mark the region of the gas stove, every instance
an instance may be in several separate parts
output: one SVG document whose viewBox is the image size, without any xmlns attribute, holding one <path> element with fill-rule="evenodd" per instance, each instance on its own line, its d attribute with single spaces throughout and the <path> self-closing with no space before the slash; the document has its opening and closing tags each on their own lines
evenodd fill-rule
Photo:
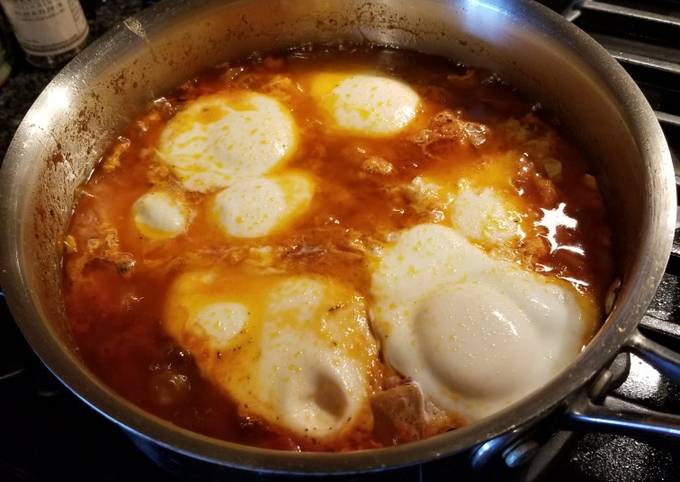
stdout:
<svg viewBox="0 0 680 482">
<path fill-rule="evenodd" d="M 182 467 L 181 471 L 163 470 L 157 463 L 172 470 L 174 464 L 164 453 L 157 452 L 148 457 L 115 425 L 94 412 L 67 390 L 42 366 L 18 331 L 0 294 L 0 481 L 36 481 L 69 480 L 75 482 L 95 479 L 102 482 L 125 480 L 174 481 L 199 475 L 194 468 Z M 544 0 L 546 4 L 591 34 L 618 60 L 636 81 L 654 108 L 676 158 L 680 158 L 680 1 L 676 0 L 586 0 L 578 1 Z M 554 461 L 540 474 L 524 472 L 522 480 L 610 482 L 680 481 L 680 451 L 677 447 L 654 445 L 615 435 L 560 432 L 548 458 Z M 509 480 L 518 473 L 507 466 L 519 463 L 515 452 L 500 457 L 494 466 L 478 473 L 471 466 L 469 456 L 461 456 L 387 473 L 336 478 L 344 480 L 404 480 L 408 481 L 479 480 Z M 673 251 L 662 285 L 641 324 L 641 330 L 649 337 L 680 352 L 680 231 L 676 231 Z M 14 130 L 35 97 L 56 72 L 36 70 L 18 59 L 9 80 L 0 90 L 0 157 L 4 154 Z M 680 414 L 680 386 L 674 385 L 638 357 L 630 355 L 630 375 L 614 394 L 653 410 Z M 96 0 L 83 2 L 93 36 L 98 36 L 115 23 L 143 8 L 142 0 Z M 270 480 L 272 476 L 234 471 L 234 480 Z M 676 165 L 676 179 L 680 186 L 680 166 Z"/>
</svg>

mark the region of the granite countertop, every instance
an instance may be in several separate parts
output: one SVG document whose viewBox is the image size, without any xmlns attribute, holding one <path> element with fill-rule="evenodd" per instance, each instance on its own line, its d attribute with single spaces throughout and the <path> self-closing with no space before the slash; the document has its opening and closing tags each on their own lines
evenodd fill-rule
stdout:
<svg viewBox="0 0 680 482">
<path fill-rule="evenodd" d="M 13 59 L 12 66 L 12 71 L 8 79 L 0 88 L 0 154 L 0 164 L 18 126 L 25 114 L 42 90 L 59 71 L 59 69 L 46 70 L 37 68 L 27 63 L 23 53 L 13 37 L 8 34 Z M 132 15 L 144 8 L 150 2 L 142 0 L 87 0 L 82 3 L 90 28 L 89 42 L 93 41 L 117 23 L 128 16 Z"/>
</svg>

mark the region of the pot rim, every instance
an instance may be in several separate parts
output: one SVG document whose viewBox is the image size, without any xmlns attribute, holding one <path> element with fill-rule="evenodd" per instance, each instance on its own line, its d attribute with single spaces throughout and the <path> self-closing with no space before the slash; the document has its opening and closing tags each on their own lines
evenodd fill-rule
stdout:
<svg viewBox="0 0 680 482">
<path fill-rule="evenodd" d="M 260 448 L 219 440 L 181 428 L 132 404 L 99 381 L 60 340 L 49 323 L 43 322 L 36 307 L 31 301 L 31 288 L 21 267 L 20 222 L 20 189 L 18 175 L 22 146 L 28 139 L 29 125 L 24 118 L 7 152 L 0 174 L 0 214 L 5 226 L 0 239 L 0 283 L 4 288 L 9 306 L 22 332 L 43 362 L 68 388 L 92 408 L 133 434 L 190 457 L 226 466 L 269 472 L 304 473 L 350 473 L 376 471 L 429 461 L 465 450 L 513 429 L 543 417 L 595 376 L 619 351 L 640 320 L 660 283 L 671 249 L 675 224 L 676 200 L 674 176 L 669 149 L 654 113 L 636 84 L 616 61 L 588 35 L 548 8 L 528 0 L 518 0 L 511 6 L 501 0 L 482 1 L 527 18 L 529 22 L 542 22 L 551 31 L 569 39 L 572 48 L 582 53 L 596 73 L 606 79 L 613 94 L 621 104 L 626 120 L 639 144 L 642 158 L 653 160 L 656 167 L 651 175 L 656 185 L 657 216 L 648 220 L 640 241 L 640 252 L 651 254 L 635 260 L 619 302 L 598 333 L 574 362 L 566 370 L 537 392 L 488 418 L 472 425 L 423 440 L 392 447 L 341 453 L 292 452 Z M 125 29 L 113 28 L 82 52 L 50 82 L 29 112 L 52 90 L 71 84 L 82 68 L 92 62 L 114 61 L 117 54 L 116 41 Z M 149 31 L 163 26 L 164 17 L 181 15 L 200 5 L 202 0 L 170 0 L 147 9 L 134 17 Z"/>
</svg>

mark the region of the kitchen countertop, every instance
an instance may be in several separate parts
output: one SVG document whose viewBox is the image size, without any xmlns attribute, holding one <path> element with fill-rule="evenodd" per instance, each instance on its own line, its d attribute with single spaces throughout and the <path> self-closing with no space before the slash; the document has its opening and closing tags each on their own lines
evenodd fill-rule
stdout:
<svg viewBox="0 0 680 482">
<path fill-rule="evenodd" d="M 14 39 L 10 37 L 10 46 L 13 58 L 12 71 L 9 78 L 0 88 L 0 154 L 0 163 L 11 141 L 13 135 L 25 114 L 44 87 L 58 73 L 59 69 L 39 69 L 27 63 L 20 48 Z M 90 28 L 89 42 L 97 38 L 122 19 L 140 11 L 148 2 L 141 0 L 90 0 L 82 3 Z"/>
</svg>

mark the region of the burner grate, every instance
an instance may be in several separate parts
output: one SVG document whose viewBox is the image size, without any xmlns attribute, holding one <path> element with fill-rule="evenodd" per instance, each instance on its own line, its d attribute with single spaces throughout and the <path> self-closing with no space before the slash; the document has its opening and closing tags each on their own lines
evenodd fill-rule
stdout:
<svg viewBox="0 0 680 482">
<path fill-rule="evenodd" d="M 615 57 L 636 81 L 654 109 L 672 147 L 678 152 L 680 146 L 680 0 L 608 0 L 604 1 L 592 0 L 582 0 L 573 3 L 563 11 L 564 15 L 595 38 L 599 42 Z M 676 243 L 675 256 L 680 257 L 680 244 Z M 680 168 L 676 166 L 676 172 L 680 178 Z"/>
</svg>

